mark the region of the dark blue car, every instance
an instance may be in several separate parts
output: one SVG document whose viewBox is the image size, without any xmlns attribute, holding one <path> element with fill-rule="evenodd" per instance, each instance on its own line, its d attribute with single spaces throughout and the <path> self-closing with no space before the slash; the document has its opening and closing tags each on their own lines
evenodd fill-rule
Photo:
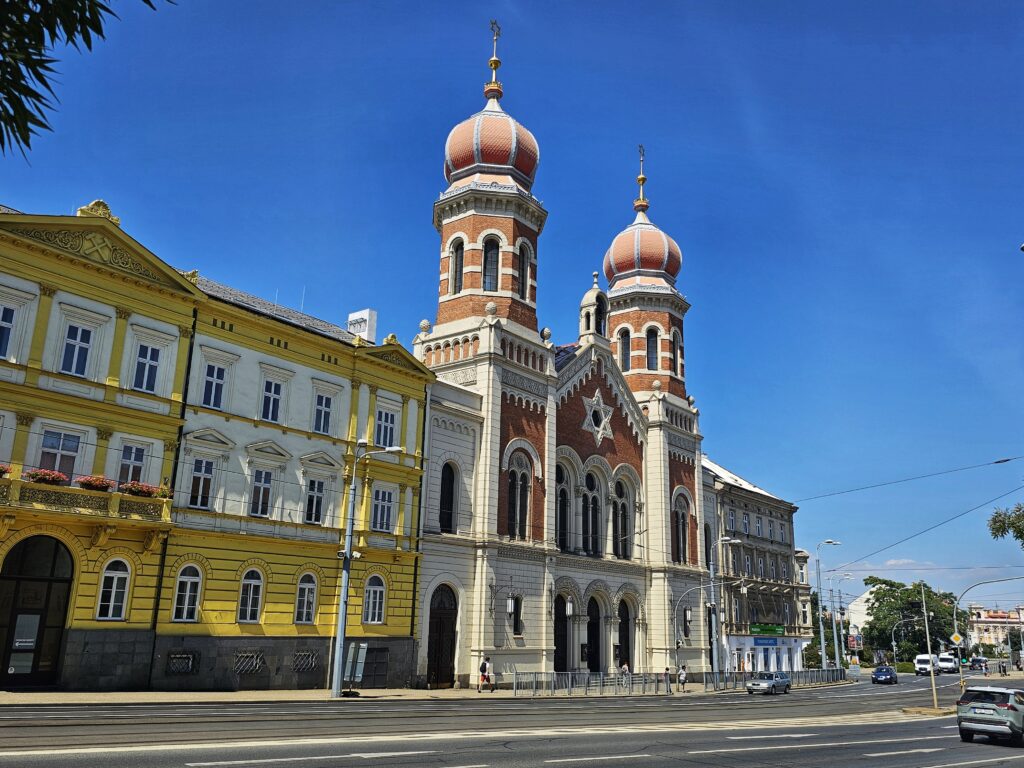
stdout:
<svg viewBox="0 0 1024 768">
<path fill-rule="evenodd" d="M 894 684 L 898 684 L 898 677 L 894 668 L 889 666 L 878 666 L 872 673 L 871 680 L 873 684 L 881 683 Z"/>
</svg>

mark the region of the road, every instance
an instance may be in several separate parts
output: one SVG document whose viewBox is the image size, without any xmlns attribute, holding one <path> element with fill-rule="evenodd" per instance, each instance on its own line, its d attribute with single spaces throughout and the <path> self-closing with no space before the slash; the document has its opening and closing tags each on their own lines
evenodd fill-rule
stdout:
<svg viewBox="0 0 1024 768">
<path fill-rule="evenodd" d="M 850 765 L 891 768 L 964 768 L 1006 765 L 1024 767 L 1024 750 L 980 739 L 974 744 L 960 743 L 953 717 L 932 718 L 902 714 L 901 707 L 931 705 L 927 679 L 903 678 L 898 686 L 874 686 L 866 683 L 836 688 L 800 690 L 774 697 L 727 694 L 623 699 L 491 699 L 486 693 L 466 698 L 421 701 L 362 699 L 311 703 L 0 707 L 0 768 L 93 768 L 352 768 L 360 766 L 447 768 L 491 768 L 603 766 L 790 766 L 794 768 Z M 954 678 L 940 677 L 940 704 L 950 704 L 959 692 Z"/>
</svg>

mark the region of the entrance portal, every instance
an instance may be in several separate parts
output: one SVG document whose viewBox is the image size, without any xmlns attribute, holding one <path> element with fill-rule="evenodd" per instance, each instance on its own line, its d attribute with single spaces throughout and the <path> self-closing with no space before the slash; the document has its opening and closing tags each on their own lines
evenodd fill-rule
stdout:
<svg viewBox="0 0 1024 768">
<path fill-rule="evenodd" d="M 457 635 L 457 616 L 458 612 L 457 599 L 453 590 L 448 585 L 439 585 L 431 596 L 428 641 L 428 656 L 427 679 L 428 686 L 432 688 L 452 688 L 455 678 L 454 663 Z"/>
<path fill-rule="evenodd" d="M 592 672 L 602 672 L 601 653 L 601 621 L 600 608 L 595 598 L 591 597 L 588 603 L 587 612 L 588 619 L 587 628 L 587 661 L 588 669 Z"/>
<path fill-rule="evenodd" d="M 73 563 L 70 553 L 63 543 L 49 536 L 33 536 L 20 542 L 11 549 L 0 568 L 0 665 L 0 685 L 17 686 L 45 685 L 56 683 L 59 676 L 63 635 L 73 574 Z"/>
</svg>

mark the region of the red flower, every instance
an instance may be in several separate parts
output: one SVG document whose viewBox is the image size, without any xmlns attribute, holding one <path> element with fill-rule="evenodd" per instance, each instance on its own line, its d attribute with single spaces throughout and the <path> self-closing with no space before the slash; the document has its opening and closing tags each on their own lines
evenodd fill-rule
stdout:
<svg viewBox="0 0 1024 768">
<path fill-rule="evenodd" d="M 114 481 L 103 476 L 81 476 L 74 479 L 79 486 L 86 489 L 102 491 L 109 491 L 115 485 Z"/>
<path fill-rule="evenodd" d="M 69 480 L 69 477 L 63 473 L 55 470 L 41 469 L 32 469 L 23 473 L 23 478 L 31 482 L 54 485 L 66 484 Z"/>
</svg>

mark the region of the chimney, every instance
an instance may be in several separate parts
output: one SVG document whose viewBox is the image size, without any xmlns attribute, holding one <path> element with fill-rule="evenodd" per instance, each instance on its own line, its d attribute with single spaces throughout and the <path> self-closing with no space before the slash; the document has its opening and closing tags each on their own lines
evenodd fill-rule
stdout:
<svg viewBox="0 0 1024 768">
<path fill-rule="evenodd" d="M 356 312 L 350 313 L 348 317 L 347 328 L 349 332 L 361 338 L 370 344 L 376 344 L 376 337 L 377 311 L 372 309 L 367 308 Z"/>
</svg>

